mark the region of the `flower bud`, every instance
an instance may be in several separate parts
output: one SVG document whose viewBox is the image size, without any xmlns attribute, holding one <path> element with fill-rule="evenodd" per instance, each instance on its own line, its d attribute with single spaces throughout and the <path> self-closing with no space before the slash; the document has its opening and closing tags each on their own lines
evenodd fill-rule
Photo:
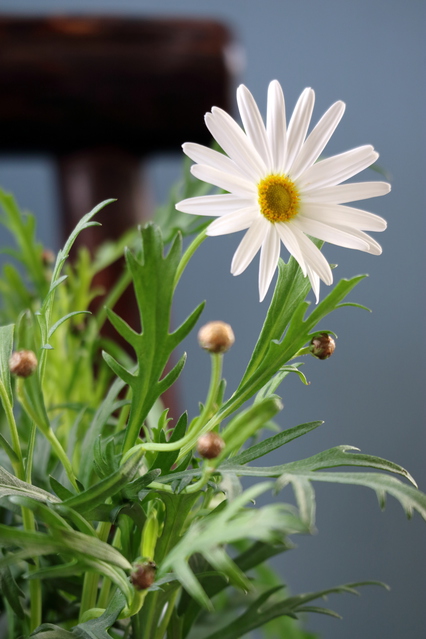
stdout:
<svg viewBox="0 0 426 639">
<path fill-rule="evenodd" d="M 335 342 L 333 338 L 328 333 L 322 333 L 315 336 L 311 341 L 310 350 L 312 355 L 322 360 L 329 358 L 333 353 L 335 349 Z"/>
<path fill-rule="evenodd" d="M 9 360 L 9 369 L 12 374 L 25 378 L 31 375 L 36 369 L 38 363 L 36 356 L 34 352 L 30 350 L 21 350 L 13 352 Z"/>
<path fill-rule="evenodd" d="M 225 442 L 219 434 L 215 432 L 209 432 L 199 437 L 197 444 L 197 450 L 201 457 L 208 459 L 213 459 L 219 456 L 225 446 Z"/>
<path fill-rule="evenodd" d="M 136 565 L 134 570 L 130 576 L 130 580 L 132 584 L 136 590 L 146 590 L 153 584 L 155 580 L 156 568 L 157 568 L 155 562 L 151 561 L 145 561 Z"/>
<path fill-rule="evenodd" d="M 212 321 L 205 325 L 199 330 L 198 339 L 200 346 L 204 349 L 212 353 L 223 353 L 229 350 L 235 340 L 234 334 L 230 325 L 221 321 Z"/>
</svg>

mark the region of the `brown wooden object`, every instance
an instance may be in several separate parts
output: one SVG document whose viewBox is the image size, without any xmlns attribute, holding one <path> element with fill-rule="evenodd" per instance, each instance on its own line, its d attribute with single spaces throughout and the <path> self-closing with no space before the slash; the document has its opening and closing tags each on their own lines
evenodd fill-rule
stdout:
<svg viewBox="0 0 426 639">
<path fill-rule="evenodd" d="M 50 152 L 60 159 L 61 182 L 64 195 L 65 232 L 94 205 L 104 198 L 119 197 L 113 212 L 102 215 L 105 236 L 114 236 L 143 215 L 143 198 L 139 197 L 136 177 L 141 158 L 152 152 L 176 150 L 186 140 L 206 142 L 208 138 L 202 115 L 214 105 L 227 108 L 230 76 L 227 52 L 231 41 L 229 31 L 221 24 L 206 20 L 159 19 L 127 19 L 100 17 L 17 18 L 1 17 L 0 22 L 0 120 L 1 124 L 0 149 L 7 152 Z"/>
<path fill-rule="evenodd" d="M 109 17 L 54 17 L 44 18 L 0 17 L 0 151 L 16 153 L 50 153 L 57 157 L 62 198 L 64 236 L 68 234 L 80 218 L 96 204 L 107 198 L 117 198 L 117 202 L 104 209 L 97 217 L 103 227 L 84 231 L 80 240 L 92 248 L 103 240 L 121 235 L 125 229 L 150 216 L 141 180 L 141 160 L 152 152 L 179 150 L 182 143 L 188 141 L 208 142 L 209 138 L 202 116 L 213 104 L 229 109 L 228 101 L 231 73 L 227 63 L 231 38 L 229 31 L 221 24 L 210 20 L 170 19 L 124 19 Z M 116 274 L 110 270 L 100 283 L 108 290 Z"/>
</svg>

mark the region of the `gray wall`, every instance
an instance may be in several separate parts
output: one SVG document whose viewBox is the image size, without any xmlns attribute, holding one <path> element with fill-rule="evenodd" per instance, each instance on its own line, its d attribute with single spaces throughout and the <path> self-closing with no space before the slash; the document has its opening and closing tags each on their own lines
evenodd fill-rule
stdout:
<svg viewBox="0 0 426 639">
<path fill-rule="evenodd" d="M 292 2 L 281 0 L 121 0 L 62 0 L 0 0 L 1 12 L 93 11 L 137 15 L 165 14 L 204 15 L 222 19 L 232 26 L 245 51 L 246 65 L 239 78 L 250 87 L 264 112 L 268 82 L 275 77 L 282 82 L 289 107 L 293 106 L 303 87 L 312 85 L 317 95 L 315 122 L 332 102 L 342 98 L 347 104 L 346 114 L 327 150 L 328 154 L 371 142 L 381 154 L 380 162 L 392 176 L 393 192 L 365 207 L 387 218 L 390 228 L 378 238 L 385 250 L 380 258 L 327 246 L 325 252 L 329 260 L 339 264 L 335 278 L 368 272 L 370 276 L 351 297 L 375 310 L 372 315 L 358 309 L 342 309 L 325 324 L 340 336 L 335 356 L 327 362 L 307 361 L 303 370 L 312 384 L 307 387 L 292 379 L 281 389 L 285 407 L 280 419 L 284 428 L 313 419 L 325 419 L 325 425 L 306 438 L 292 443 L 274 461 L 301 458 L 338 444 L 350 444 L 400 463 L 409 469 L 425 491 L 424 326 L 425 106 L 424 75 L 425 3 L 420 0 L 296 0 Z M 379 579 L 391 585 L 391 593 L 371 588 L 364 589 L 359 600 L 348 595 L 330 598 L 329 605 L 343 615 L 344 621 L 311 615 L 307 625 L 329 639 L 421 638 L 426 624 L 425 524 L 418 516 L 408 523 L 399 505 L 390 500 L 384 513 L 380 513 L 374 493 L 358 488 L 326 486 L 318 487 L 318 535 L 297 540 L 300 547 L 283 558 L 279 566 L 294 593 L 365 579 Z M 230 260 L 239 238 L 232 236 L 207 240 L 178 289 L 176 320 L 202 299 L 207 298 L 206 320 L 220 318 L 233 324 L 238 342 L 226 359 L 225 371 L 230 391 L 238 380 L 268 305 L 257 303 L 257 261 L 238 279 L 229 275 Z M 0 185 L 14 190 L 21 204 L 32 209 L 40 217 L 40 235 L 53 246 L 52 221 L 55 212 L 54 167 L 48 158 L 13 160 L 3 157 L 0 164 Z M 196 403 L 205 396 L 209 364 L 191 339 L 186 346 L 190 356 L 182 388 L 182 403 L 194 414 Z M 156 159 L 149 172 L 160 200 L 178 166 L 175 159 Z"/>
</svg>

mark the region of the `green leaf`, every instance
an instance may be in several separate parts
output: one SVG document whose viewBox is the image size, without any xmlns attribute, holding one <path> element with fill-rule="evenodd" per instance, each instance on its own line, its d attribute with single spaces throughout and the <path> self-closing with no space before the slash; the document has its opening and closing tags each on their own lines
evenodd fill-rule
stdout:
<svg viewBox="0 0 426 639">
<path fill-rule="evenodd" d="M 352 446 L 342 445 L 324 451 L 306 459 L 285 464 L 280 467 L 285 471 L 292 472 L 309 471 L 342 466 L 353 466 L 374 468 L 378 470 L 387 471 L 392 473 L 401 475 L 408 480 L 416 487 L 418 486 L 410 473 L 405 469 L 397 464 L 376 456 L 368 455 L 352 451 L 358 451 L 360 450 Z"/>
<path fill-rule="evenodd" d="M 1 433 L 0 434 L 0 447 L 2 447 L 8 456 L 12 464 L 16 463 L 20 460 L 9 443 Z"/>
<path fill-rule="evenodd" d="M 85 513 L 94 509 L 99 505 L 105 503 L 107 499 L 111 497 L 128 484 L 134 477 L 138 469 L 144 451 L 141 449 L 135 453 L 116 471 L 109 476 L 83 492 L 64 501 L 64 505 L 74 509 L 81 513 Z"/>
<path fill-rule="evenodd" d="M 4 387 L 11 406 L 13 406 L 13 398 L 10 379 L 9 360 L 11 356 L 13 348 L 14 328 L 14 324 L 0 327 L 0 380 Z"/>
<path fill-rule="evenodd" d="M 298 472 L 293 474 L 298 478 L 311 481 L 347 484 L 364 486 L 374 490 L 379 498 L 379 502 L 384 506 L 384 496 L 388 493 L 400 502 L 408 517 L 411 517 L 414 510 L 417 510 L 422 517 L 426 520 L 426 495 L 420 491 L 413 487 L 403 483 L 394 477 L 378 473 L 322 472 L 318 471 L 316 472 Z M 290 473 L 285 473 L 282 477 L 277 480 L 277 490 L 279 490 L 290 482 Z"/>
<path fill-rule="evenodd" d="M 359 276 L 348 280 L 342 279 L 319 305 L 314 310 L 310 315 L 304 318 L 310 303 L 302 301 L 292 309 L 292 313 L 288 317 L 288 324 L 284 337 L 280 338 L 280 331 L 284 329 L 284 323 L 278 315 L 278 302 L 272 304 L 275 311 L 265 323 L 266 329 L 262 334 L 246 372 L 237 390 L 221 408 L 215 418 L 216 424 L 233 412 L 247 400 L 264 387 L 278 371 L 284 367 L 300 350 L 310 339 L 311 333 L 320 321 L 339 306 L 342 301 L 349 293 L 365 276 Z M 282 295 L 283 295 L 281 312 L 287 317 L 286 301 L 287 294 L 291 295 L 291 305 L 302 297 L 299 293 L 303 290 L 303 281 L 297 290 L 295 298 L 291 292 L 293 283 L 283 282 Z M 281 285 L 277 283 L 278 290 L 281 290 Z"/>
<path fill-rule="evenodd" d="M 57 480 L 52 476 L 49 476 L 49 479 L 50 485 L 52 489 L 55 493 L 61 500 L 65 500 L 73 496 L 73 493 L 65 487 Z"/>
<path fill-rule="evenodd" d="M 161 472 L 160 469 L 153 469 L 142 476 L 129 483 L 123 490 L 123 493 L 126 498 L 130 500 L 135 500 L 139 499 L 139 495 L 141 491 L 145 488 L 151 483 L 157 479 Z"/>
<path fill-rule="evenodd" d="M 291 319 L 295 310 L 311 289 L 309 279 L 305 278 L 296 260 L 292 256 L 286 265 L 281 258 L 278 263 L 278 277 L 272 300 L 266 318 L 250 361 L 241 383 L 242 384 L 254 374 L 265 356 L 272 340 L 281 340 L 285 330 Z"/>
<path fill-rule="evenodd" d="M 52 312 L 55 294 L 57 286 L 64 281 L 65 277 L 61 275 L 62 270 L 72 247 L 79 234 L 85 229 L 100 224 L 97 222 L 93 222 L 92 219 L 99 211 L 114 200 L 110 199 L 102 202 L 96 206 L 88 213 L 82 217 L 72 232 L 64 245 L 63 249 L 59 250 L 53 270 L 49 289 L 45 297 L 37 317 L 41 333 L 41 340 L 42 344 L 48 344 L 48 336 L 54 327 L 50 326 Z M 46 352 L 42 351 L 39 365 L 41 377 L 43 375 Z"/>
<path fill-rule="evenodd" d="M 126 262 L 133 279 L 134 289 L 140 315 L 141 333 L 137 333 L 115 314 L 109 311 L 109 316 L 114 326 L 134 349 L 138 363 L 136 373 L 131 372 L 109 355 L 104 354 L 104 358 L 113 371 L 132 388 L 132 403 L 123 448 L 125 452 L 135 445 L 141 426 L 160 395 L 175 382 L 181 372 L 185 362 L 185 354 L 168 373 L 164 373 L 172 351 L 194 326 L 202 310 L 202 304 L 192 313 L 174 333 L 169 333 L 171 309 L 175 285 L 175 276 L 179 265 L 181 252 L 181 236 L 176 237 L 167 255 L 163 253 L 163 242 L 159 228 L 149 223 L 141 231 L 141 260 L 131 252 L 126 250 Z"/>
<path fill-rule="evenodd" d="M 324 614 L 335 614 L 327 609 L 305 605 L 310 602 L 320 598 L 324 598 L 333 593 L 345 593 L 358 594 L 354 588 L 367 585 L 384 585 L 378 582 L 361 582 L 356 584 L 350 584 L 312 593 L 304 594 L 286 598 L 284 600 L 268 605 L 267 601 L 280 590 L 282 586 L 275 587 L 261 594 L 247 609 L 243 614 L 226 626 L 213 633 L 208 635 L 205 639 L 237 639 L 257 628 L 262 627 L 271 620 L 281 616 L 297 617 L 297 615 L 305 611 L 320 612 Z"/>
<path fill-rule="evenodd" d="M 178 458 L 179 452 L 178 450 L 174 451 L 165 451 L 159 452 L 155 459 L 152 467 L 160 469 L 161 473 L 167 473 L 171 468 Z M 188 417 L 186 412 L 181 415 L 173 429 L 168 440 L 170 442 L 175 442 L 182 438 L 186 432 Z"/>
<path fill-rule="evenodd" d="M 276 449 L 301 436 L 306 434 L 324 423 L 321 421 L 307 423 L 288 429 L 250 447 L 246 450 L 233 457 L 230 463 L 242 465 L 261 457 Z M 226 467 L 229 461 L 225 461 L 221 468 Z"/>
<path fill-rule="evenodd" d="M 35 285 L 39 297 L 43 297 L 47 288 L 47 284 L 41 257 L 42 251 L 42 247 L 36 240 L 35 236 L 36 220 L 34 216 L 28 213 L 22 213 L 19 209 L 12 195 L 7 193 L 0 189 L 0 205 L 4 211 L 4 215 L 0 217 L 0 222 L 11 231 L 18 246 L 18 250 L 15 253 L 16 258 L 25 266 L 27 273 L 31 280 Z"/>
<path fill-rule="evenodd" d="M 44 490 L 21 480 L 16 477 L 0 466 L 0 498 L 7 496 L 14 496 L 12 495 L 28 497 L 44 502 L 52 502 L 56 503 L 60 501 L 58 498 Z"/>
<path fill-rule="evenodd" d="M 289 373 L 296 373 L 304 384 L 308 386 L 308 382 L 305 376 L 302 372 L 298 370 L 298 367 L 302 365 L 302 363 L 295 363 L 297 364 L 285 366 L 279 370 L 277 374 L 273 377 L 271 379 L 264 387 L 260 389 L 255 399 L 255 403 L 256 403 L 267 397 L 271 396 Z"/>
<path fill-rule="evenodd" d="M 75 635 L 72 633 L 54 624 L 46 623 L 38 627 L 29 637 L 37 637 L 37 639 L 75 639 Z"/>
<path fill-rule="evenodd" d="M 220 434 L 225 442 L 225 448 L 219 456 L 214 461 L 215 464 L 220 462 L 225 456 L 232 452 L 239 450 L 240 447 L 282 409 L 282 405 L 278 398 L 274 397 L 267 397 L 267 398 L 253 405 L 236 416 L 224 429 Z"/>
<path fill-rule="evenodd" d="M 216 561 L 220 561 L 220 570 L 231 580 L 235 579 L 242 583 L 240 570 L 233 562 L 229 563 L 222 555 L 217 553 L 218 549 L 242 539 L 254 539 L 267 542 L 280 540 L 287 534 L 299 532 L 306 532 L 306 527 L 294 514 L 292 508 L 281 504 L 275 504 L 256 509 L 243 507 L 270 488 L 270 482 L 256 485 L 250 488 L 220 509 L 207 517 L 196 521 L 189 528 L 186 533 L 162 561 L 159 573 L 160 578 L 167 571 L 173 571 L 184 587 L 201 606 L 206 607 L 208 598 L 204 591 L 200 592 L 201 587 L 187 563 L 189 557 L 195 553 L 203 555 L 207 560 L 216 557 Z"/>
<path fill-rule="evenodd" d="M 22 605 L 21 599 L 25 600 L 25 595 L 16 582 L 8 566 L 6 566 L 0 569 L 0 591 L 2 595 L 7 601 L 16 615 L 21 618 L 24 618 L 25 614 Z"/>
<path fill-rule="evenodd" d="M 97 440 L 102 433 L 107 422 L 116 407 L 116 400 L 125 385 L 121 379 L 114 381 L 109 391 L 96 412 L 90 425 L 85 434 L 81 451 L 80 474 L 80 479 L 84 485 L 89 485 L 93 469 L 94 448 Z"/>
<path fill-rule="evenodd" d="M 120 552 L 108 544 L 94 537 L 72 530 L 55 528 L 48 534 L 37 532 L 30 532 L 4 525 L 0 525 L 0 543 L 10 546 L 18 546 L 22 548 L 22 552 L 17 552 L 0 559 L 0 566 L 11 564 L 28 557 L 56 553 L 63 553 L 86 561 L 99 560 L 126 570 L 131 570 L 131 565 Z"/>
<path fill-rule="evenodd" d="M 73 636 L 82 639 L 111 639 L 110 634 L 106 631 L 114 624 L 124 607 L 125 607 L 126 601 L 122 594 L 118 591 L 116 591 L 104 613 L 100 617 L 78 624 L 73 630 Z"/>
<path fill-rule="evenodd" d="M 49 330 L 47 334 L 47 339 L 50 339 L 58 328 L 65 322 L 72 317 L 81 314 L 91 314 L 90 311 L 82 310 L 84 311 L 79 311 L 71 312 L 67 314 L 58 320 Z"/>
</svg>

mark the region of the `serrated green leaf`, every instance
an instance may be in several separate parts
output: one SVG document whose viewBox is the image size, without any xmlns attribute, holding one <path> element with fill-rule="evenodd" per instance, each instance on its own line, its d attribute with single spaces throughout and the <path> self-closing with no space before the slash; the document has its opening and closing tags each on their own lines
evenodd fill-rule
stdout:
<svg viewBox="0 0 426 639">
<path fill-rule="evenodd" d="M 111 639 L 110 635 L 107 631 L 116 621 L 124 607 L 125 607 L 126 601 L 122 594 L 117 590 L 104 613 L 100 617 L 78 624 L 73 630 L 73 635 L 82 639 Z"/>
<path fill-rule="evenodd" d="M 107 499 L 111 497 L 130 482 L 134 478 L 143 455 L 143 450 L 140 450 L 135 453 L 116 471 L 109 476 L 83 492 L 64 501 L 64 505 L 75 510 L 80 513 L 87 513 L 106 502 Z"/>
<path fill-rule="evenodd" d="M 108 420 L 115 409 L 117 397 L 126 384 L 120 379 L 114 381 L 106 396 L 100 405 L 93 418 L 89 427 L 86 432 L 83 442 L 81 451 L 80 474 L 80 478 L 83 484 L 89 485 L 93 469 L 92 461 L 94 456 L 94 449 L 97 438 L 101 435 Z"/>
<path fill-rule="evenodd" d="M 250 605 L 244 613 L 225 627 L 207 636 L 206 639 L 236 639 L 255 629 L 263 626 L 271 620 L 281 616 L 289 616 L 295 618 L 301 613 L 310 609 L 313 612 L 320 612 L 326 614 L 330 614 L 329 609 L 319 608 L 312 606 L 307 606 L 308 603 L 317 599 L 326 597 L 330 594 L 348 593 L 357 594 L 356 587 L 368 585 L 384 585 L 379 582 L 361 582 L 359 583 L 336 587 L 321 591 L 289 597 L 277 603 L 274 603 L 268 606 L 266 603 L 280 588 L 279 586 L 272 588 L 261 595 L 253 602 Z"/>
<path fill-rule="evenodd" d="M 178 458 L 179 452 L 178 450 L 174 451 L 163 451 L 159 452 L 154 461 L 153 468 L 159 468 L 161 473 L 167 473 L 171 468 Z M 187 427 L 187 414 L 185 411 L 179 418 L 171 433 L 168 441 L 173 442 L 177 441 L 185 435 Z"/>
<path fill-rule="evenodd" d="M 132 500 L 138 499 L 139 493 L 151 483 L 157 479 L 161 472 L 160 469 L 153 469 L 142 476 L 129 483 L 123 490 L 123 494 L 127 499 Z"/>
<path fill-rule="evenodd" d="M 409 517 L 412 515 L 413 510 L 417 510 L 424 520 L 426 520 L 426 495 L 417 489 L 402 482 L 394 477 L 380 473 L 320 472 L 322 471 L 310 472 L 294 472 L 296 476 L 306 480 L 313 481 L 358 485 L 370 488 L 375 491 L 379 498 L 379 503 L 383 505 L 383 495 L 387 493 L 397 499 Z M 277 490 L 281 490 L 281 485 L 287 485 L 290 473 L 286 473 L 282 479 L 277 479 Z"/>
</svg>

